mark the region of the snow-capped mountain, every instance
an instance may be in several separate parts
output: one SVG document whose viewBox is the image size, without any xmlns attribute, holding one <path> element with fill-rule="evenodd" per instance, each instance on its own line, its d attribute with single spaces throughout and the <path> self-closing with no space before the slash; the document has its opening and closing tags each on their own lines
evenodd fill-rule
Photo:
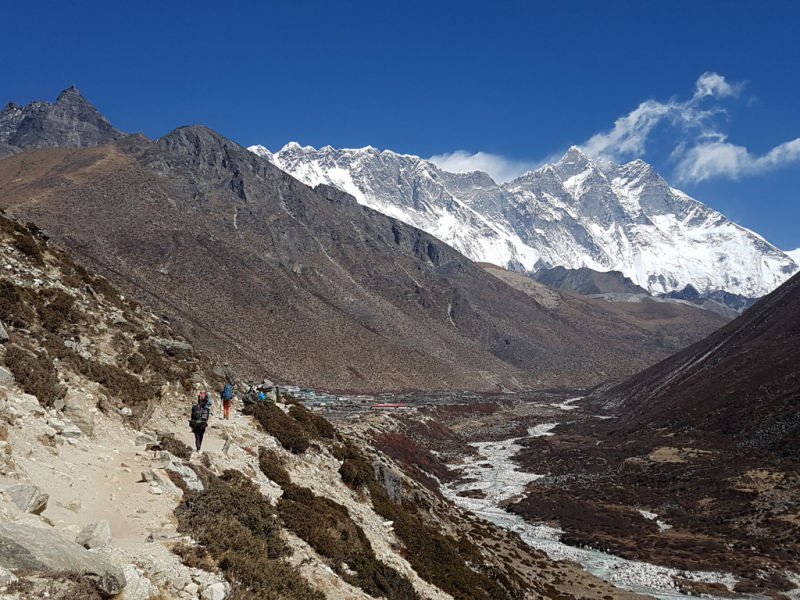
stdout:
<svg viewBox="0 0 800 600">
<path fill-rule="evenodd" d="M 719 290 L 750 297 L 759 297 L 774 289 L 798 270 L 797 262 L 756 234 L 730 221 L 726 217 L 672 187 L 649 165 L 639 159 L 624 165 L 599 164 L 574 146 L 556 164 L 546 165 L 505 184 L 497 184 L 486 172 L 449 173 L 420 158 L 372 148 L 336 150 L 328 146 L 318 150 L 290 143 L 274 155 L 261 145 L 249 149 L 309 185 L 326 183 L 354 195 L 358 202 L 431 233 L 473 259 L 525 272 L 560 266 L 572 269 L 586 267 L 599 271 L 619 270 L 635 283 L 656 294 L 679 290 L 690 284 L 703 294 Z"/>
</svg>

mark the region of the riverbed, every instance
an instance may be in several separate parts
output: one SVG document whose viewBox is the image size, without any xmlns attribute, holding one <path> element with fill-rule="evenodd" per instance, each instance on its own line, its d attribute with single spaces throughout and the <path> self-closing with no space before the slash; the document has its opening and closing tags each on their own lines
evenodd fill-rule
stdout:
<svg viewBox="0 0 800 600">
<path fill-rule="evenodd" d="M 551 559 L 576 561 L 589 572 L 621 588 L 666 599 L 687 597 L 678 591 L 673 581 L 674 577 L 696 581 L 721 583 L 731 590 L 738 580 L 733 574 L 713 572 L 689 572 L 626 559 L 587 548 L 579 548 L 559 542 L 562 531 L 544 524 L 529 523 L 520 516 L 508 512 L 500 506 L 501 502 L 524 493 L 527 484 L 544 476 L 518 471 L 518 466 L 512 459 L 522 448 L 517 438 L 502 441 L 478 442 L 470 444 L 477 450 L 478 456 L 469 457 L 458 468 L 465 480 L 444 485 L 441 490 L 445 496 L 476 515 L 506 529 L 517 532 L 524 541 L 532 547 L 544 551 Z M 551 431 L 558 425 L 554 422 L 541 424 L 528 429 L 528 437 L 552 435 Z M 486 494 L 485 498 L 458 497 L 458 492 L 479 489 Z M 573 398 L 557 406 L 563 410 L 571 410 L 580 398 Z"/>
</svg>

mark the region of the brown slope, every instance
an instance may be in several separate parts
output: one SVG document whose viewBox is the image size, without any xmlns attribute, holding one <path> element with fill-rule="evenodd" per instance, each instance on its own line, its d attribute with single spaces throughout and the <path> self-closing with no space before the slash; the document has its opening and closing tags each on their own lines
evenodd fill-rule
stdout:
<svg viewBox="0 0 800 600">
<path fill-rule="evenodd" d="M 731 572 L 743 577 L 735 591 L 750 594 L 767 591 L 771 596 L 794 589 L 800 563 L 800 342 L 800 276 L 794 277 L 717 332 L 586 403 L 589 411 L 574 415 L 549 438 L 532 438 L 517 458 L 532 472 L 555 475 L 540 480 L 512 510 L 534 521 L 555 520 L 565 531 L 569 543 L 607 548 L 616 554 L 682 569 L 704 569 Z M 658 514 L 672 528 L 663 529 L 637 512 L 642 509 Z M 618 419 L 596 419 L 597 409 L 612 410 Z"/>
<path fill-rule="evenodd" d="M 684 432 L 701 438 L 709 436 L 726 445 L 735 444 L 743 447 L 775 449 L 797 457 L 800 450 L 800 277 L 795 276 L 733 321 L 708 337 L 610 390 L 598 403 L 604 408 L 612 409 L 624 419 L 615 430 L 617 435 L 631 435 L 666 427 L 672 432 Z"/>
<path fill-rule="evenodd" d="M 328 188 L 312 190 L 231 141 L 201 126 L 179 129 L 155 142 L 136 135 L 111 145 L 89 149 L 43 149 L 25 152 L 0 161 L 0 206 L 42 226 L 92 265 L 181 323 L 203 346 L 256 374 L 329 388 L 361 390 L 425 388 L 490 390 L 557 385 L 591 385 L 610 377 L 621 377 L 654 361 L 651 351 L 633 350 L 625 339 L 607 340 L 572 324 L 494 278 L 434 237 L 354 203 L 351 197 Z"/>
</svg>

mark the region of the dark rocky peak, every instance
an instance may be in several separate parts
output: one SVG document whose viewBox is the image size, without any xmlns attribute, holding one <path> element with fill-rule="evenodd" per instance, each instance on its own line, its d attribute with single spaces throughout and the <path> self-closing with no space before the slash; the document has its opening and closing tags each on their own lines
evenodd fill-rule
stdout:
<svg viewBox="0 0 800 600">
<path fill-rule="evenodd" d="M 159 138 L 155 142 L 157 146 L 167 150 L 173 155 L 183 158 L 185 162 L 205 174 L 222 177 L 227 173 L 247 172 L 265 176 L 281 172 L 274 165 L 204 125 L 198 124 L 190 126 L 182 126 Z"/>
<path fill-rule="evenodd" d="M 61 92 L 55 103 L 51 105 L 44 101 L 35 101 L 21 108 L 13 102 L 7 105 L 0 114 L 0 141 L 23 149 L 41 147 L 91 147 L 119 140 L 128 134 L 116 128 L 73 86 Z"/>
</svg>

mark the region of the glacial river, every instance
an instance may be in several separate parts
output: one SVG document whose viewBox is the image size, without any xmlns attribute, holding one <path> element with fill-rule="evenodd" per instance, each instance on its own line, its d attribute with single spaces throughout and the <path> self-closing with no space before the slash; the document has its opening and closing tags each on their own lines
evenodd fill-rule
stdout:
<svg viewBox="0 0 800 600">
<path fill-rule="evenodd" d="M 523 493 L 526 485 L 543 476 L 517 471 L 518 465 L 510 459 L 522 448 L 514 439 L 497 442 L 482 442 L 470 444 L 477 449 L 480 456 L 468 459 L 460 468 L 462 475 L 472 481 L 466 483 L 443 485 L 442 492 L 446 497 L 480 517 L 519 534 L 527 544 L 546 553 L 550 557 L 557 560 L 567 559 L 579 563 L 589 572 L 621 588 L 666 599 L 687 597 L 678 592 L 673 582 L 673 576 L 699 581 L 723 583 L 731 590 L 738 579 L 731 574 L 707 572 L 688 572 L 625 559 L 598 551 L 573 547 L 559 542 L 562 531 L 543 524 L 532 524 L 498 506 L 501 501 Z M 528 429 L 528 435 L 532 437 L 547 435 L 558 423 L 546 423 Z M 480 488 L 487 496 L 482 499 L 459 497 L 457 492 Z M 557 406 L 565 410 L 576 408 L 570 404 L 580 398 L 575 398 Z M 657 519 L 657 515 L 643 513 L 647 517 Z M 660 526 L 669 526 L 660 522 Z"/>
</svg>

